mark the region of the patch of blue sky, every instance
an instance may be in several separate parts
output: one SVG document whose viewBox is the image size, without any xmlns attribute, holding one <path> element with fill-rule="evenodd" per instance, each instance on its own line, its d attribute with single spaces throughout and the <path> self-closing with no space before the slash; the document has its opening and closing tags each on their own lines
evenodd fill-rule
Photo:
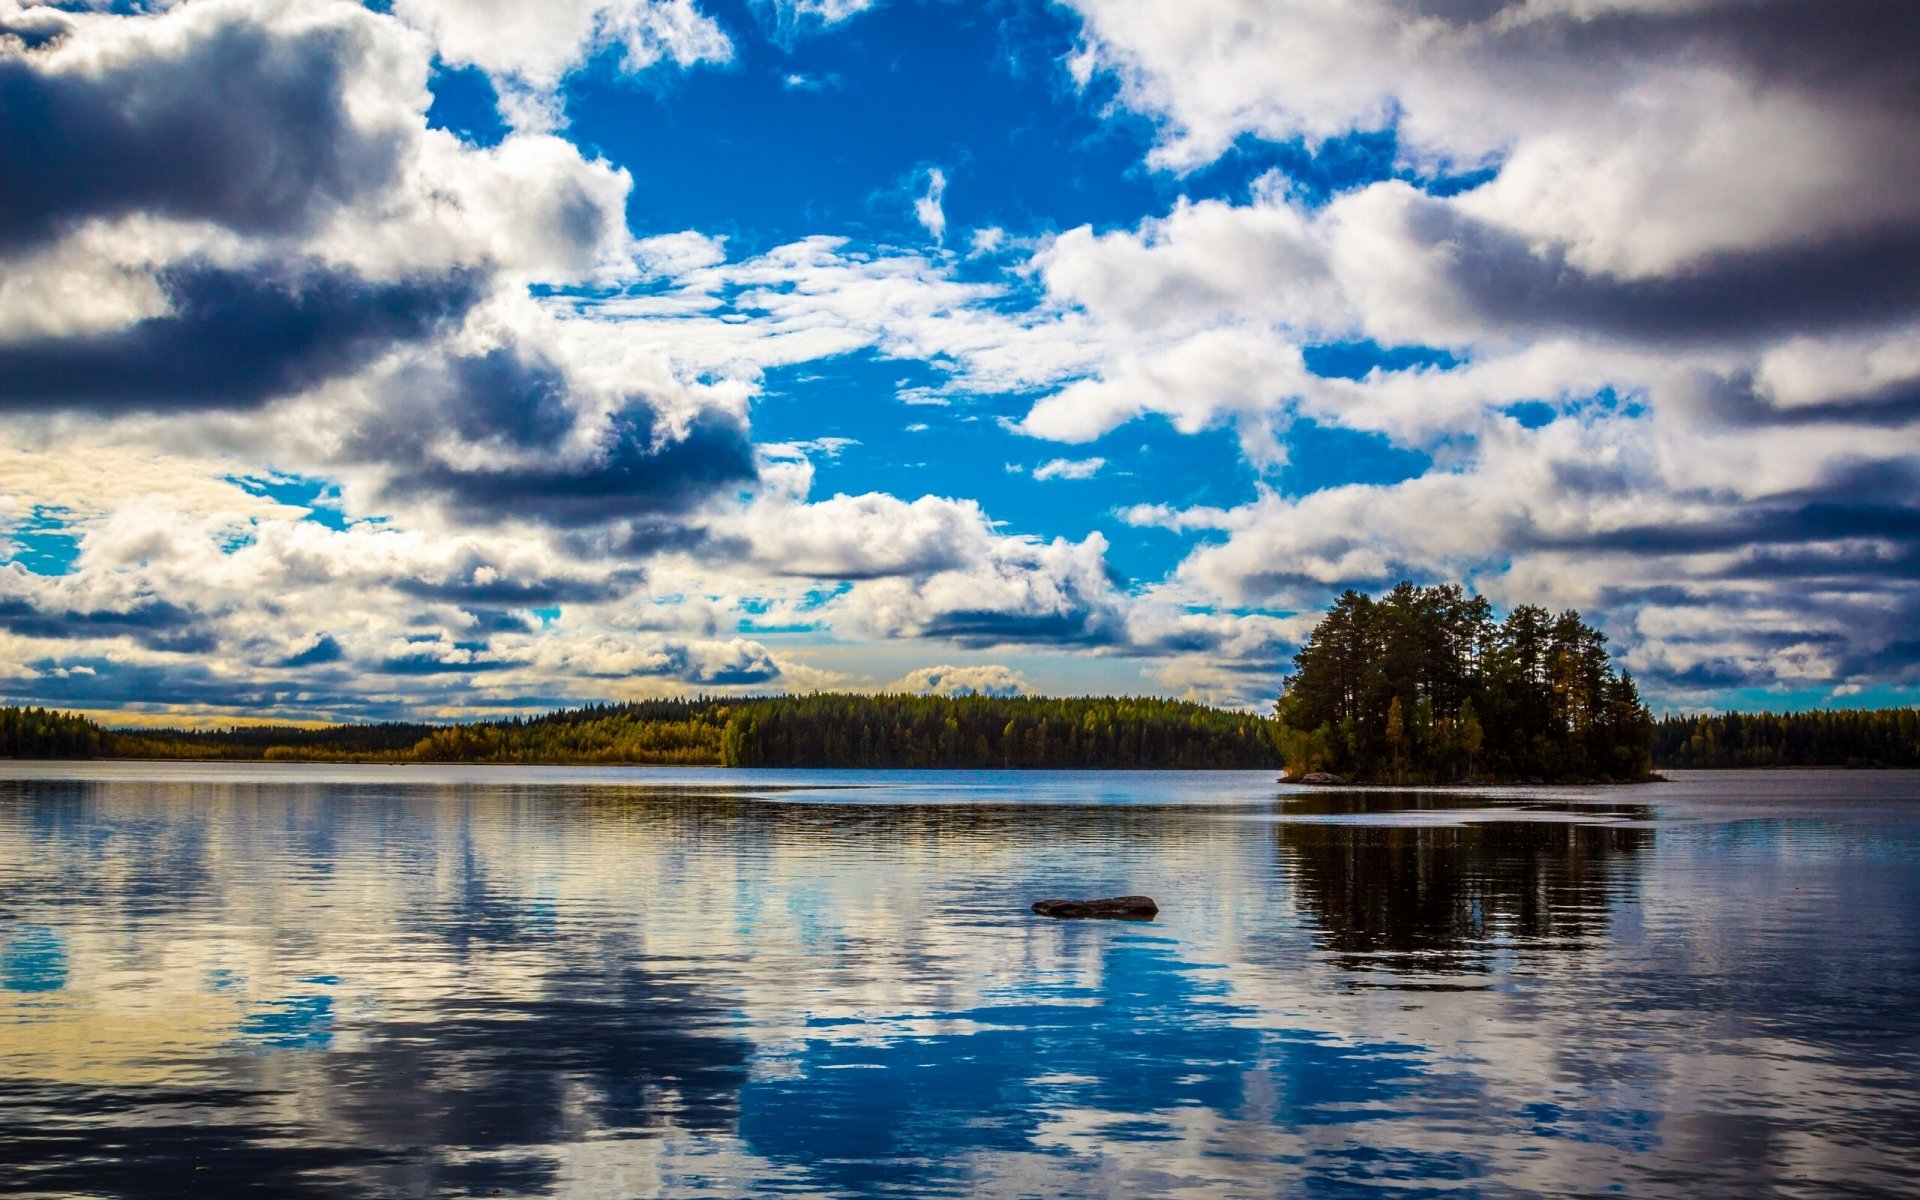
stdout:
<svg viewBox="0 0 1920 1200">
<path fill-rule="evenodd" d="M 341 508 L 338 487 L 330 481 L 320 478 L 295 475 L 272 474 L 268 475 L 229 475 L 226 480 L 253 495 L 282 504 L 307 510 L 302 518 L 336 531 L 345 530 L 350 523 Z"/>
<path fill-rule="evenodd" d="M 1623 394 L 1608 386 L 1590 394 L 1553 400 L 1536 399 L 1523 401 L 1504 406 L 1500 411 L 1528 429 L 1537 429 L 1563 417 L 1617 416 L 1634 419 L 1644 416 L 1648 410 L 1643 396 L 1633 393 Z"/>
<path fill-rule="evenodd" d="M 745 615 L 736 622 L 736 632 L 747 635 L 769 635 L 811 633 L 821 630 L 821 624 L 817 622 L 791 622 L 763 621 L 759 619 L 772 611 L 774 603 L 770 598 L 744 597 L 735 601 L 735 608 Z"/>
<path fill-rule="evenodd" d="M 474 67 L 453 68 L 442 64 L 437 67 L 430 81 L 432 100 L 426 115 L 428 127 L 445 129 L 469 143 L 485 147 L 497 145 L 507 134 L 509 128 L 500 117 L 496 90 L 486 73 Z"/>
<path fill-rule="evenodd" d="M 826 587 L 819 587 L 809 590 L 799 606 L 802 611 L 816 610 L 851 591 L 852 587 L 850 583 L 842 582 Z"/>
<path fill-rule="evenodd" d="M 1120 518 L 1119 511 L 1138 504 L 1228 507 L 1254 498 L 1256 475 L 1240 454 L 1235 434 L 1227 427 L 1183 435 L 1157 415 L 1128 423 L 1087 444 L 1070 445 L 1030 438 L 1006 428 L 1026 412 L 1035 397 L 1016 395 L 965 398 L 948 405 L 901 404 L 897 394 L 940 381 L 937 371 L 867 353 L 770 372 L 755 417 L 756 435 L 768 442 L 845 438 L 853 442 L 835 454 L 814 453 L 814 498 L 881 491 L 909 500 L 925 495 L 973 499 L 1008 534 L 1079 540 L 1096 529 L 1109 540 L 1109 562 L 1124 579 L 1137 584 L 1163 578 L 1195 542 L 1194 535 L 1134 527 Z M 1085 463 L 1097 458 L 1105 460 L 1088 478 L 1035 478 L 1034 470 L 1055 459 Z"/>
<path fill-rule="evenodd" d="M 52 0 L 48 7 L 74 12 L 103 12 L 123 16 L 147 15 L 157 7 L 155 0 L 107 0 L 103 3 L 99 0 Z"/>
<path fill-rule="evenodd" d="M 1288 464 L 1280 476 L 1278 490 L 1284 495 L 1297 497 L 1330 488 L 1352 484 L 1389 485 L 1419 477 L 1434 467 L 1434 460 L 1423 452 L 1400 447 L 1382 434 L 1324 425 L 1309 419 L 1298 420 L 1287 433 Z"/>
<path fill-rule="evenodd" d="M 1383 346 L 1371 339 L 1344 342 L 1311 344 L 1302 348 L 1303 362 L 1309 372 L 1324 378 L 1362 380 L 1376 369 L 1388 373 L 1421 368 L 1452 369 L 1466 360 L 1448 348 L 1423 345 Z"/>
<path fill-rule="evenodd" d="M 771 37 L 748 0 L 715 0 L 703 8 L 726 28 L 735 46 L 732 63 L 631 78 L 611 50 L 572 79 L 565 92 L 570 139 L 633 173 L 628 219 L 638 235 L 693 229 L 728 235 L 741 254 L 807 234 L 830 233 L 875 243 L 925 243 L 911 203 L 924 190 L 929 167 L 944 171 L 948 244 L 962 244 L 969 230 L 999 226 L 1019 234 L 1078 226 L 1129 227 L 1181 196 L 1243 200 L 1258 179 L 1278 172 L 1297 201 L 1315 208 L 1344 192 L 1394 178 L 1439 195 L 1458 194 L 1494 177 L 1492 165 L 1417 167 L 1405 157 L 1394 125 L 1318 141 L 1242 138 L 1219 159 L 1185 175 L 1149 169 L 1145 160 L 1160 134 L 1155 122 L 1116 103 L 1116 81 L 1102 73 L 1077 86 L 1064 65 L 1082 41 L 1079 22 L 1065 7 L 1017 0 L 883 4 L 810 38 Z M 443 71 L 434 78 L 434 120 L 482 144 L 499 133 L 489 85 L 469 72 Z"/>
<path fill-rule="evenodd" d="M 1156 136 L 1151 123 L 1113 108 L 1111 81 L 1077 90 L 1062 64 L 1075 47 L 1078 24 L 1062 8 L 1030 3 L 885 4 L 786 49 L 768 38 L 745 0 L 717 0 L 706 6 L 735 40 L 733 63 L 636 81 L 623 76 L 612 54 L 575 76 L 565 92 L 572 140 L 634 173 L 629 222 L 639 235 L 693 229 L 729 235 L 738 254 L 809 234 L 841 234 L 872 242 L 926 243 L 912 208 L 933 166 L 945 172 L 949 243 L 974 227 L 999 226 L 1018 232 L 1081 225 L 1130 226 L 1184 190 L 1180 180 L 1148 171 L 1142 163 Z"/>
<path fill-rule="evenodd" d="M 1397 127 L 1390 125 L 1378 129 L 1354 131 L 1315 142 L 1302 138 L 1278 141 L 1243 135 L 1219 158 L 1185 177 L 1184 184 L 1194 196 L 1238 197 L 1266 176 L 1277 174 L 1285 179 L 1288 198 L 1310 209 L 1321 208 L 1339 195 L 1377 183 L 1399 180 L 1436 196 L 1454 196 L 1492 180 L 1498 168 L 1481 164 L 1459 170 L 1444 164 L 1423 171 L 1403 158 Z"/>
<path fill-rule="evenodd" d="M 76 566 L 79 550 L 79 535 L 70 527 L 67 510 L 36 506 L 29 517 L 0 538 L 0 547 L 8 547 L 6 561 L 16 563 L 28 571 L 41 576 L 59 576 L 71 573 Z"/>
<path fill-rule="evenodd" d="M 1559 415 L 1559 407 L 1546 401 L 1528 400 L 1506 406 L 1501 410 L 1503 414 L 1511 417 L 1524 428 L 1531 430 L 1541 428 L 1557 419 Z"/>
</svg>

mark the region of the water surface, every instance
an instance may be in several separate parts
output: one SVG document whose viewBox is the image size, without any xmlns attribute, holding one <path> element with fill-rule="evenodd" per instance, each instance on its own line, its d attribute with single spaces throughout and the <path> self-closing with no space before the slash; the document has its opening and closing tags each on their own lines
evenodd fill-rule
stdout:
<svg viewBox="0 0 1920 1200">
<path fill-rule="evenodd" d="M 0 763 L 0 1194 L 105 1196 L 1182 1195 L 1201 1196 L 1894 1195 L 1909 1191 L 1920 1159 L 1920 773 L 1692 773 L 1640 788 L 1301 791 L 1261 773 L 937 773 Z M 1034 898 L 1139 893 L 1157 897 L 1154 923 L 1053 922 L 1026 911 Z"/>
</svg>

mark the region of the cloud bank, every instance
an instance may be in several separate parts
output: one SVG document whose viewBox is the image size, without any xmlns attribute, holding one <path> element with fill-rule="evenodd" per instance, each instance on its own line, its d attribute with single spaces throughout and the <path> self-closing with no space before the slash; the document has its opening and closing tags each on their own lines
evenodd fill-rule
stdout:
<svg viewBox="0 0 1920 1200">
<path fill-rule="evenodd" d="M 1864 694 L 1907 700 L 1920 682 L 1920 506 L 1920 67 L 1914 6 L 1870 0 L 1839 13 L 1787 0 L 1269 3 L 1073 0 L 1071 55 L 1028 65 L 1106 139 L 1144 129 L 1138 157 L 1088 194 L 1149 196 L 1117 218 L 1036 216 L 1038 183 L 995 175 L 985 148 L 1025 135 L 1002 114 L 984 114 L 970 145 L 930 118 L 902 162 L 845 160 L 870 174 L 861 204 L 835 213 L 795 203 L 795 230 L 654 225 L 647 189 L 697 188 L 616 139 L 589 81 L 608 77 L 680 120 L 678 86 L 770 87 L 797 106 L 831 99 L 781 82 L 820 71 L 807 48 L 894 31 L 884 5 L 768 2 L 735 28 L 693 0 L 527 5 L 189 0 L 144 13 L 0 4 L 0 534 L 0 669 L 10 696 L 65 703 L 264 707 L 293 715 L 497 711 L 614 695 L 841 686 L 937 690 L 990 668 L 915 668 L 970 652 L 1006 660 L 967 686 L 1159 691 L 1260 704 L 1317 608 L 1343 588 L 1464 578 L 1498 601 L 1578 605 L 1601 623 L 1656 700 L 1682 704 Z M 434 114 L 455 72 L 484 74 L 505 131 L 492 145 L 462 139 Z M 885 379 L 850 397 L 829 382 L 855 367 Z"/>
</svg>

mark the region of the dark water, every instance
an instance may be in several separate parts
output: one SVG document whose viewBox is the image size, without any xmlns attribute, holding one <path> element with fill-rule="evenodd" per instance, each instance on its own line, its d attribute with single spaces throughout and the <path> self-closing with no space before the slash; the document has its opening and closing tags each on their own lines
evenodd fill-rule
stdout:
<svg viewBox="0 0 1920 1200">
<path fill-rule="evenodd" d="M 1655 787 L 1451 793 L 1299 793 L 1260 775 L 935 775 L 0 765 L 0 1196 L 740 1195 L 1823 1196 L 1914 1194 L 1920 1162 L 1920 774 L 1691 774 Z M 1025 911 L 1036 897 L 1151 893 L 1164 911 L 1152 924 L 1047 921 Z"/>
</svg>

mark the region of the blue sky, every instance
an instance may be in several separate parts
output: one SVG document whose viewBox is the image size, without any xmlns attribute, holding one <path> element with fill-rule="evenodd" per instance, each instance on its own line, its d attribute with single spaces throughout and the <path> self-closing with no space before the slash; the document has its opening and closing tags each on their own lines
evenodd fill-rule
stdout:
<svg viewBox="0 0 1920 1200">
<path fill-rule="evenodd" d="M 1579 608 L 1603 627 L 1658 709 L 1913 702 L 1920 311 L 1920 125 L 1910 113 L 1912 14 L 1881 5 L 1845 21 L 1778 0 L 1437 5 L 1017 0 L 566 0 L 538 8 L 495 0 L 203 0 L 112 6 L 0 3 L 0 170 L 27 185 L 0 207 L 0 685 L 7 699 L 176 716 L 447 717 L 643 695 L 836 688 L 1161 693 L 1262 707 L 1317 611 L 1343 588 L 1464 579 L 1496 601 Z"/>
</svg>

